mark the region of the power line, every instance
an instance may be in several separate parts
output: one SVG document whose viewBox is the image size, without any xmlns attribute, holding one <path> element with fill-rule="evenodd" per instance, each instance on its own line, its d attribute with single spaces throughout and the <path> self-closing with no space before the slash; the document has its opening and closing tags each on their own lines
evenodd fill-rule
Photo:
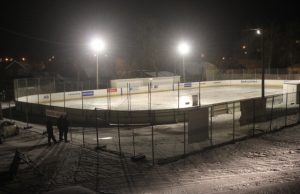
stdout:
<svg viewBox="0 0 300 194">
<path fill-rule="evenodd" d="M 23 33 L 17 32 L 13 30 L 8 29 L 3 27 L 0 27 L 0 31 L 1 30 L 8 33 L 21 37 L 33 40 L 47 43 L 51 44 L 62 45 L 77 45 L 79 44 L 70 43 L 55 41 L 50 40 L 42 38 L 29 35 Z"/>
</svg>

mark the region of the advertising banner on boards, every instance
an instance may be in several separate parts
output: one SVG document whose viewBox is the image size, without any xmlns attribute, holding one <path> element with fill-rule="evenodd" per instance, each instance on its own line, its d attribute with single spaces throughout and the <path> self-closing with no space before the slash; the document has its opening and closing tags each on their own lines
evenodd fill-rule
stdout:
<svg viewBox="0 0 300 194">
<path fill-rule="evenodd" d="M 82 91 L 82 96 L 94 96 L 94 91 L 92 90 L 88 91 Z"/>
</svg>

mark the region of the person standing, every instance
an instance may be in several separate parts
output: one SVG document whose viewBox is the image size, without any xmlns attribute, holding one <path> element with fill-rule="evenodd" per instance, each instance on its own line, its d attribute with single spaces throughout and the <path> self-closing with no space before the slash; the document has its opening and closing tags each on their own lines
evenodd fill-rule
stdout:
<svg viewBox="0 0 300 194">
<path fill-rule="evenodd" d="M 63 119 L 63 115 L 61 115 L 57 120 L 57 125 L 59 132 L 59 141 L 63 141 L 63 132 L 64 134 L 63 129 L 63 125 L 62 127 Z"/>
<path fill-rule="evenodd" d="M 58 143 L 57 142 L 54 136 L 53 131 L 53 124 L 50 118 L 49 120 L 48 118 L 46 126 L 47 130 L 48 140 L 48 144 L 50 147 L 51 143 L 51 139 L 52 139 L 54 143 Z"/>
<path fill-rule="evenodd" d="M 68 142 L 67 137 L 68 132 L 69 128 L 69 122 L 67 118 L 67 116 L 66 114 L 63 118 L 62 125 L 64 136 L 64 141 L 67 142 Z"/>
</svg>

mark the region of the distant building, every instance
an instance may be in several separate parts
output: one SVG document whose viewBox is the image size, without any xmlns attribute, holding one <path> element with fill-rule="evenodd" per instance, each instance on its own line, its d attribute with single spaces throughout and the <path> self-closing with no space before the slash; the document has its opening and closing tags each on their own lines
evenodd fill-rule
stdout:
<svg viewBox="0 0 300 194">
<path fill-rule="evenodd" d="M 5 66 L 4 70 L 7 77 L 15 78 L 18 77 L 27 77 L 31 75 L 31 66 L 28 64 L 24 62 L 21 62 L 14 60 L 6 66 Z"/>
<path fill-rule="evenodd" d="M 294 64 L 296 65 L 289 66 L 288 69 L 288 73 L 293 74 L 300 74 L 300 64 Z"/>
</svg>

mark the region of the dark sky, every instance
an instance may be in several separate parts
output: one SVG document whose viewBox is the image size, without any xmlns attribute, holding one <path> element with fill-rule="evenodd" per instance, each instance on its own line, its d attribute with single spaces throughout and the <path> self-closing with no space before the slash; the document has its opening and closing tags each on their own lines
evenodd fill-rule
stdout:
<svg viewBox="0 0 300 194">
<path fill-rule="evenodd" d="M 16 56 L 25 56 L 42 59 L 52 55 L 61 56 L 80 53 L 84 55 L 89 52 L 85 45 L 93 35 L 100 34 L 106 38 L 110 45 L 111 50 L 117 53 L 127 52 L 131 48 L 134 37 L 134 31 L 142 18 L 150 19 L 156 22 L 161 30 L 166 34 L 166 39 L 162 43 L 166 48 L 182 37 L 187 37 L 196 45 L 197 49 L 209 52 L 216 50 L 225 50 L 231 47 L 232 42 L 239 36 L 243 28 L 265 25 L 271 22 L 285 22 L 299 18 L 296 1 L 242 0 L 238 1 L 226 0 L 194 0 L 146 1 L 132 1 L 120 0 L 96 1 L 84 0 L 80 1 L 56 0 L 41 0 L 37 1 L 25 0 L 1 0 L 0 13 L 0 58 L 7 55 Z"/>
</svg>

